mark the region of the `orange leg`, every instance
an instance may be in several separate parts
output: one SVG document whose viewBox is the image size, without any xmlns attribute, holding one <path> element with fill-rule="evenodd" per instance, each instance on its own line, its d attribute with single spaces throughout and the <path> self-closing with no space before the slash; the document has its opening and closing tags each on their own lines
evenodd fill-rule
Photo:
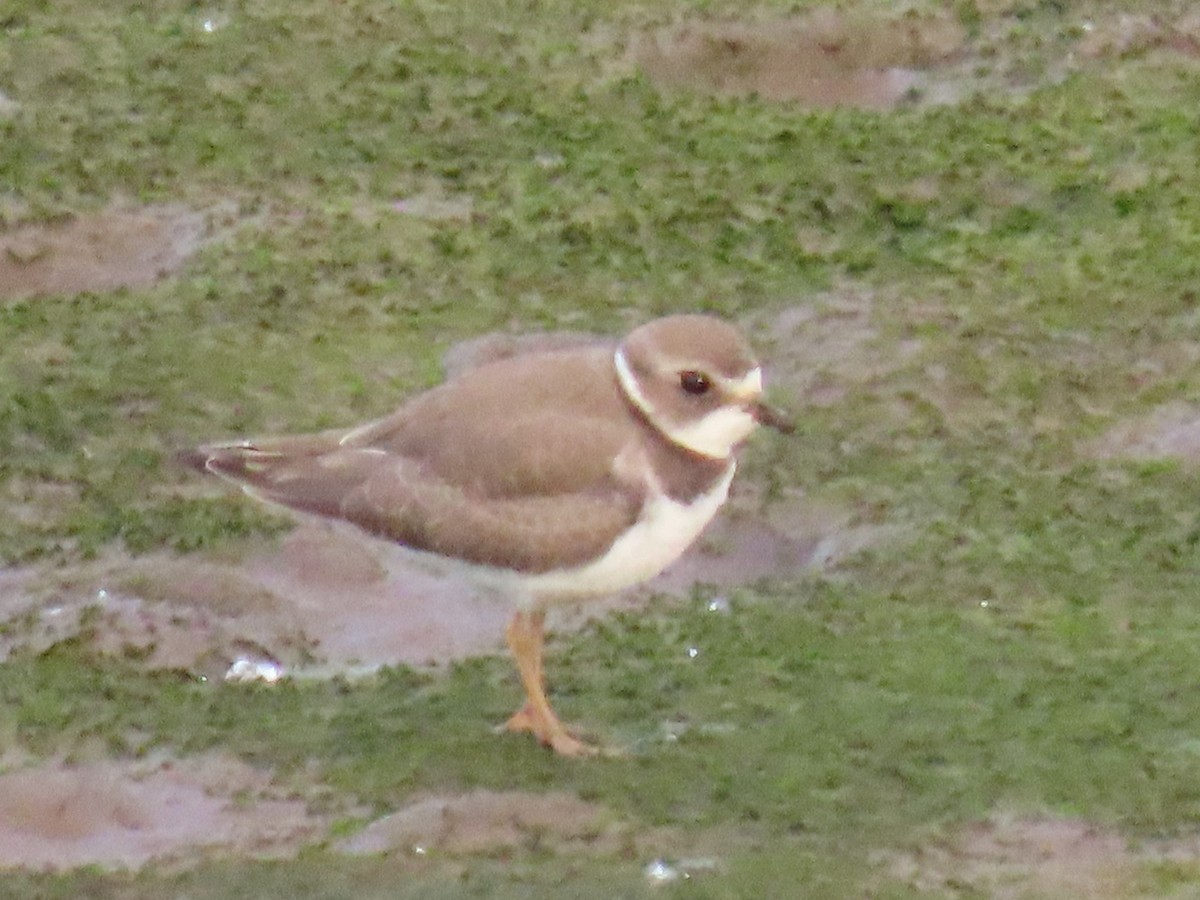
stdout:
<svg viewBox="0 0 1200 900">
<path fill-rule="evenodd" d="M 530 732 L 544 745 L 563 755 L 570 756 L 591 755 L 597 751 L 569 733 L 554 713 L 545 694 L 543 665 L 544 625 L 545 613 L 540 610 L 529 612 L 519 609 L 506 628 L 506 640 L 515 660 L 527 698 L 523 707 L 506 722 L 504 728 L 509 731 Z"/>
<path fill-rule="evenodd" d="M 538 718 L 532 698 L 535 694 L 530 689 L 526 681 L 517 644 L 524 639 L 528 644 L 528 653 L 531 660 L 531 677 L 536 693 L 545 696 L 545 683 L 543 663 L 544 629 L 545 612 L 539 610 L 529 613 L 518 611 L 507 626 L 506 637 L 508 645 L 516 660 L 528 698 L 523 707 L 506 721 L 505 730 L 516 732 L 535 732 Z M 550 708 L 546 700 L 546 709 Z"/>
</svg>

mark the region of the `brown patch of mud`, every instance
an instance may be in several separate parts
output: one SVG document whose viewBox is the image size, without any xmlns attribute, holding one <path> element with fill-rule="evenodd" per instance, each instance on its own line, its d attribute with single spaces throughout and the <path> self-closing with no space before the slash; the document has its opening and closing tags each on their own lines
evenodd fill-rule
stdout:
<svg viewBox="0 0 1200 900">
<path fill-rule="evenodd" d="M 953 838 L 907 853 L 883 856 L 887 875 L 922 892 L 959 894 L 966 892 L 1003 900 L 1030 898 L 1088 897 L 1097 900 L 1146 896 L 1143 867 L 1164 862 L 1195 864 L 1200 855 L 1197 838 L 1147 841 L 1133 844 L 1111 830 L 1079 820 L 1049 817 L 1021 817 L 1005 815 L 969 825 Z"/>
<path fill-rule="evenodd" d="M 647 882 L 656 886 L 721 870 L 725 857 L 758 845 L 764 837 L 756 827 L 742 823 L 736 828 L 691 830 L 669 827 L 647 827 L 642 823 L 618 818 L 611 810 L 564 792 L 534 793 L 517 791 L 499 792 L 480 790 L 461 795 L 426 797 L 367 825 L 362 831 L 335 844 L 334 849 L 350 855 L 391 855 L 423 860 L 448 859 L 469 855 L 511 858 L 532 854 L 537 859 L 549 854 L 642 861 Z"/>
<path fill-rule="evenodd" d="M 95 213 L 74 215 L 53 223 L 24 225 L 0 232 L 0 301 L 55 294 L 72 294 L 148 286 L 180 268 L 187 258 L 199 248 L 207 233 L 206 214 L 173 204 L 135 209 L 112 208 Z"/>
<path fill-rule="evenodd" d="M 1174 459 L 1192 465 L 1200 463 L 1200 407 L 1181 401 L 1172 401 L 1156 408 L 1145 415 L 1117 423 L 1099 437 L 1084 444 L 1082 450 L 1085 455 L 1102 459 L 1165 460 Z"/>
<path fill-rule="evenodd" d="M 1096 59 L 1137 56 L 1156 51 L 1165 51 L 1191 58 L 1200 58 L 1200 11 L 1189 10 L 1173 18 L 1163 14 L 1131 13 L 1117 13 L 1105 18 L 1086 21 L 1083 26 L 1083 35 L 1079 43 L 1079 52 L 1086 57 Z"/>
<path fill-rule="evenodd" d="M 223 677 L 237 659 L 302 661 L 311 642 L 286 604 L 230 567 L 184 560 L 119 557 L 69 572 L 41 572 L 31 569 L 12 571 L 0 584 L 0 660 L 18 649 L 38 652 L 79 635 L 98 652 L 134 660 L 149 668 L 187 671 L 206 678 Z"/>
<path fill-rule="evenodd" d="M 915 359 L 923 348 L 921 342 L 915 339 L 897 341 L 894 337 L 883 334 L 875 320 L 876 295 L 869 289 L 846 286 L 779 311 L 754 317 L 749 323 L 767 363 L 768 392 L 788 407 L 799 410 L 804 405 L 824 407 L 839 404 L 852 389 L 883 383 L 900 368 Z"/>
<path fill-rule="evenodd" d="M 1200 58 L 1200 13 L 1190 10 L 1155 13 L 1106 13 L 1086 20 L 1064 17 L 1041 34 L 1030 30 L 1027 9 L 1019 4 L 1002 3 L 979 9 L 981 20 L 972 25 L 971 35 L 952 14 L 923 15 L 910 11 L 898 17 L 825 7 L 776 21 L 691 21 L 637 35 L 628 41 L 625 66 L 637 68 L 663 90 L 685 89 L 736 97 L 755 95 L 772 101 L 797 103 L 812 108 L 851 107 L 886 111 L 902 103 L 937 104 L 958 102 L 972 95 L 1019 95 L 1043 84 L 1057 83 L 1086 66 L 1158 54 L 1189 61 Z"/>
<path fill-rule="evenodd" d="M 398 851 L 419 854 L 436 852 L 450 855 L 502 853 L 517 850 L 613 854 L 628 840 L 628 828 L 620 826 L 604 808 L 567 793 L 496 792 L 481 790 L 458 796 L 426 798 L 371 823 L 365 829 L 335 845 L 338 850 L 350 854 L 376 854 Z"/>
<path fill-rule="evenodd" d="M 326 523 L 304 522 L 280 542 L 255 546 L 238 562 L 215 562 L 184 558 L 115 556 L 67 574 L 11 571 L 0 584 L 0 659 L 18 648 L 41 650 L 81 633 L 96 650 L 132 659 L 147 667 L 185 670 L 207 678 L 274 678 L 303 669 L 311 674 L 370 670 L 389 664 L 425 665 L 498 651 L 512 602 L 480 590 L 457 573 L 432 570 L 413 554 Z"/>
<path fill-rule="evenodd" d="M 960 23 L 947 16 L 907 16 L 894 22 L 823 7 L 801 16 L 768 23 L 690 23 L 640 36 L 629 46 L 632 59 L 655 83 L 667 88 L 686 88 L 733 96 L 757 95 L 770 100 L 799 102 L 817 108 L 848 106 L 878 109 L 891 108 L 923 84 L 920 71 L 949 61 L 962 52 L 966 34 Z"/>
<path fill-rule="evenodd" d="M 304 525 L 284 541 L 278 552 L 269 551 L 249 560 L 245 570 L 249 576 L 289 602 L 308 632 L 317 639 L 312 654 L 323 661 L 371 666 L 398 662 L 426 665 L 499 650 L 504 628 L 512 607 L 508 597 L 483 589 L 454 567 L 369 538 L 350 529 L 322 524 Z M 355 560 L 348 571 L 347 560 Z"/>
<path fill-rule="evenodd" d="M 94 865 L 109 869 L 136 869 L 152 861 L 181 859 L 201 851 L 225 851 L 262 858 L 290 857 L 302 846 L 325 838 L 329 823 L 325 818 L 310 814 L 302 801 L 287 798 L 273 785 L 270 774 L 227 756 L 213 755 L 185 760 L 157 759 L 133 763 L 99 762 L 75 766 L 52 762 L 0 774 L 0 867 L 47 871 Z"/>
</svg>

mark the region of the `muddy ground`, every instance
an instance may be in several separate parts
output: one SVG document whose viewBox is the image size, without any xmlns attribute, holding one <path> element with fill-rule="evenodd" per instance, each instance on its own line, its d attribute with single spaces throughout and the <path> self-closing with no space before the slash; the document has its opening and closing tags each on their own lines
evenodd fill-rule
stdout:
<svg viewBox="0 0 1200 900">
<path fill-rule="evenodd" d="M 306 520 L 282 538 L 258 540 L 234 560 L 152 554 L 133 558 L 115 550 L 69 569 L 33 566 L 0 573 L 0 659 L 20 649 L 40 650 L 82 632 L 102 650 L 209 679 L 254 680 L 367 674 L 385 665 L 437 666 L 475 655 L 499 653 L 509 602 L 423 560 L 338 527 Z M 0 867 L 58 869 L 84 865 L 134 869 L 152 860 L 182 862 L 207 854 L 288 855 L 309 844 L 329 844 L 344 853 L 489 854 L 521 848 L 555 853 L 636 854 L 648 860 L 648 877 L 669 880 L 688 868 L 717 865 L 702 838 L 646 830 L 572 794 L 482 793 L 423 798 L 379 817 L 348 839 L 331 839 L 332 812 L 312 812 L 321 785 L 280 783 L 271 773 L 219 754 L 190 760 L 161 756 L 128 762 L 4 758 L 0 783 Z M 962 29 L 947 19 L 914 20 L 897 41 L 873 23 L 828 11 L 788 23 L 691 23 L 641 36 L 629 42 L 631 61 L 668 89 L 698 89 L 815 105 L 884 108 L 918 97 L 951 103 L 967 89 L 953 75 L 969 68 L 972 50 Z M 1119 895 L 1132 889 L 1132 868 L 1141 861 L 1198 857 L 1194 840 L 1131 845 L 1112 832 L 1081 821 L 999 814 L 925 847 L 882 852 L 879 863 L 892 875 L 925 890 L 965 884 L 990 896 Z M 882 540 L 903 540 L 903 535 L 865 522 L 855 511 L 812 504 L 802 496 L 766 497 L 760 486 L 743 480 L 723 517 L 684 559 L 646 587 L 555 619 L 553 627 L 566 630 L 605 610 L 643 604 L 649 594 L 685 597 L 701 586 L 714 600 L 748 580 L 797 578 Z M 110 209 L 0 233 L 0 299 L 137 288 L 169 275 L 218 230 L 211 212 L 122 204 Z M 880 379 L 920 356 L 919 341 L 889 342 L 872 324 L 873 294 L 848 284 L 772 318 L 745 322 L 764 347 L 774 391 L 796 407 L 834 405 L 852 386 Z M 1148 417 L 1118 423 L 1078 452 L 1099 457 L 1200 460 L 1200 408 L 1172 401 Z M 1193 15 L 1169 23 L 1142 15 L 1103 23 L 1080 39 L 1080 56 L 1101 59 L 1139 46 L 1196 56 L 1200 21 Z M 447 370 L 524 348 L 507 334 L 452 349 Z M 344 797 L 334 804 L 337 817 L 374 817 Z M 459 215 L 461 204 L 451 212 L 410 205 L 398 214 Z M 663 853 L 691 863 L 658 864 Z"/>
<path fill-rule="evenodd" d="M 114 550 L 80 564 L 13 568 L 0 573 L 0 620 L 10 624 L 0 635 L 0 658 L 76 639 L 150 669 L 178 670 L 196 678 L 273 682 L 281 678 L 362 677 L 388 665 L 439 666 L 475 655 L 500 653 L 511 601 L 481 588 L 453 569 L 328 522 L 302 518 L 289 534 L 248 544 L 235 560 L 156 554 L 133 556 Z M 238 853 L 270 857 L 329 840 L 330 814 L 310 814 L 308 804 L 264 772 L 230 758 L 215 756 L 199 760 L 162 757 L 134 762 L 11 759 L 0 777 L 0 866 L 136 868 L 152 860 L 183 863 L 201 854 Z M 859 522 L 852 511 L 805 503 L 801 497 L 766 500 L 760 487 L 747 479 L 739 484 L 725 513 L 686 557 L 648 585 L 580 608 L 556 611 L 550 628 L 572 630 L 605 611 L 642 606 L 652 594 L 683 598 L 704 589 L 715 609 L 728 609 L 724 592 L 752 580 L 790 578 L 826 566 L 888 535 L 880 527 Z M 567 795 L 483 794 L 428 798 L 381 818 L 337 847 L 347 853 L 393 852 L 493 853 L 516 846 L 604 854 L 638 852 L 653 860 L 665 851 L 700 869 L 710 864 L 695 842 L 619 822 L 607 811 Z M 179 209 L 120 210 L 8 233 L 8 287 L 15 297 L 47 290 L 83 290 L 89 276 L 101 290 L 164 276 L 215 231 L 203 215 Z M 914 349 L 880 349 L 868 293 L 847 291 L 750 327 L 772 335 L 772 375 L 785 395 L 828 404 L 849 384 L 879 377 Z M 445 355 L 448 374 L 502 356 L 589 339 L 575 333 L 528 338 L 498 333 L 456 345 Z M 663 863 L 652 878 L 676 878 L 681 870 Z M 196 490 L 220 493 L 225 486 L 197 478 Z M 72 241 L 84 242 L 86 254 L 71 253 Z M 345 801 L 339 814 L 364 813 Z M 146 240 L 129 242 L 130 228 Z"/>
<path fill-rule="evenodd" d="M 435 667 L 475 655 L 500 653 L 509 600 L 483 591 L 460 574 L 346 528 L 305 518 L 285 536 L 253 542 L 236 560 L 155 554 L 133 557 L 115 551 L 70 568 L 30 567 L 0 572 L 0 620 L 15 624 L 0 635 L 0 656 L 24 649 L 40 650 L 81 633 L 100 650 L 201 678 L 274 682 L 281 678 L 359 677 L 393 663 Z M 344 797 L 314 813 L 311 800 L 321 785 L 280 784 L 271 773 L 222 755 L 183 759 L 159 755 L 132 762 L 6 759 L 0 782 L 0 865 L 49 870 L 87 865 L 134 870 L 151 861 L 185 864 L 206 855 L 281 856 L 312 844 L 329 845 L 335 818 L 371 816 Z M 569 794 L 479 793 L 426 797 L 376 818 L 362 830 L 330 845 L 340 852 L 463 855 L 530 851 L 645 858 L 648 879 L 676 879 L 689 868 L 715 867 L 731 835 L 688 836 L 641 827 Z M 1140 862 L 1195 856 L 1194 841 L 1130 845 L 1114 833 L 1079 821 L 1006 815 L 972 825 L 960 835 L 919 849 L 882 853 L 878 860 L 888 875 L 929 890 L 966 883 L 1000 898 L 1086 887 L 1088 896 L 1122 895 Z M 726 592 L 756 579 L 787 579 L 825 568 L 877 541 L 905 539 L 903 534 L 861 521 L 853 511 L 810 503 L 802 496 L 765 497 L 754 481 L 743 480 L 724 514 L 690 553 L 649 585 L 553 618 L 553 629 L 571 629 L 611 609 L 639 607 L 652 595 L 684 598 L 701 589 L 722 609 Z M 919 341 L 886 342 L 872 323 L 872 292 L 849 285 L 770 319 L 745 323 L 761 336 L 776 394 L 813 406 L 833 405 L 853 386 L 880 380 L 920 355 Z M 1108 433 L 1079 447 L 1085 456 L 1200 459 L 1200 411 L 1175 402 L 1144 419 L 1115 423 Z M 535 347 L 570 344 L 585 338 L 569 334 L 522 338 L 499 333 L 455 346 L 446 356 L 448 372 Z M 80 219 L 69 233 L 86 236 L 92 248 L 101 230 Z M 161 210 L 131 220 L 163 223 Z M 199 490 L 225 490 L 207 481 Z"/>
</svg>

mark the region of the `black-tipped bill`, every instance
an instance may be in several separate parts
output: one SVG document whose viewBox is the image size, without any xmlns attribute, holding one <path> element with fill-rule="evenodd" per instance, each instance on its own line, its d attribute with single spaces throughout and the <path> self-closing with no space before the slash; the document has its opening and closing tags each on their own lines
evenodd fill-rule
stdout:
<svg viewBox="0 0 1200 900">
<path fill-rule="evenodd" d="M 784 434 L 792 434 L 795 430 L 795 425 L 783 412 L 758 400 L 750 406 L 750 413 L 759 424 L 776 430 Z"/>
</svg>

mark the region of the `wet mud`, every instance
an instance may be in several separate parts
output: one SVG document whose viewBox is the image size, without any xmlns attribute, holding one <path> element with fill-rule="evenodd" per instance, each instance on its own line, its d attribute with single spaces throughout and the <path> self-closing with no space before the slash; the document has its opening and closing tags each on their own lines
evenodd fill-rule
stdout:
<svg viewBox="0 0 1200 900">
<path fill-rule="evenodd" d="M 134 762 L 44 763 L 14 767 L 0 775 L 0 869 L 18 867 L 48 872 L 84 866 L 108 869 L 136 869 L 152 861 L 180 861 L 202 850 L 208 853 L 232 852 L 261 859 L 291 855 L 300 847 L 324 837 L 330 823 L 327 817 L 311 814 L 303 801 L 292 799 L 272 783 L 270 774 L 233 758 L 217 754 L 183 760 L 164 757 Z"/>
<path fill-rule="evenodd" d="M 998 814 L 988 819 L 968 824 L 953 835 L 909 852 L 882 855 L 879 861 L 888 875 L 922 892 L 978 895 L 1003 900 L 1019 900 L 1031 897 L 1085 897 L 1100 900 L 1147 896 L 1146 865 L 1194 862 L 1199 848 L 1195 838 L 1150 840 L 1132 843 L 1111 829 L 1073 818 Z"/>
<path fill-rule="evenodd" d="M 113 207 L 92 213 L 74 215 L 54 222 L 24 225 L 0 232 L 0 302 L 53 294 L 73 294 L 145 287 L 178 270 L 202 244 L 209 230 L 207 215 L 178 205 L 166 205 L 150 207 Z"/>
</svg>

